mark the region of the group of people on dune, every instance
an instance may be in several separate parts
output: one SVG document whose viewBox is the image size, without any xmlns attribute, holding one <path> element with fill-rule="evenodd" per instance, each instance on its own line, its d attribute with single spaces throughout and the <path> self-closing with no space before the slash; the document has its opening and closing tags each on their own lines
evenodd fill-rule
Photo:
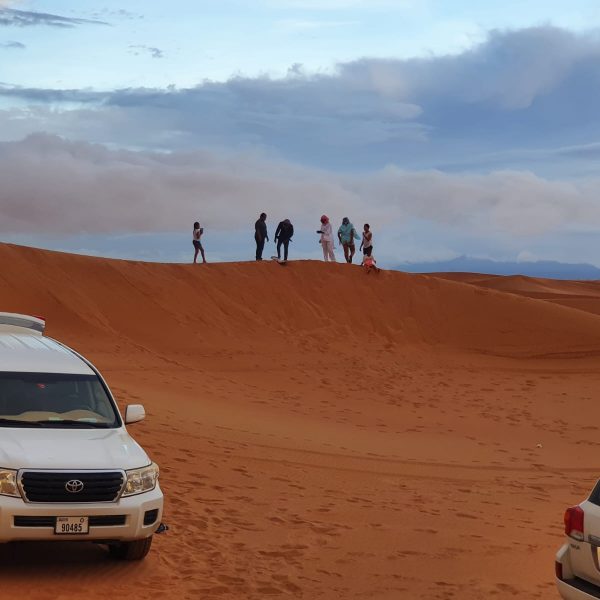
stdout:
<svg viewBox="0 0 600 600">
<path fill-rule="evenodd" d="M 340 226 L 337 231 L 337 236 L 339 243 L 343 248 L 345 261 L 351 264 L 356 252 L 355 240 L 361 240 L 359 250 L 363 253 L 362 264 L 368 272 L 372 270 L 379 271 L 376 265 L 376 261 L 372 254 L 373 246 L 373 237 L 369 224 L 364 224 L 361 238 L 348 217 L 344 217 Z M 321 245 L 325 262 L 336 262 L 333 228 L 327 215 L 322 215 L 320 221 L 320 228 L 315 232 L 320 235 L 319 241 Z M 289 218 L 278 223 L 275 233 L 274 240 L 277 250 L 277 260 L 281 261 L 282 249 L 284 262 L 288 261 L 289 244 L 294 234 L 294 227 Z M 266 219 L 267 215 L 263 211 L 255 223 L 256 261 L 262 260 L 265 243 L 269 241 Z M 201 241 L 204 230 L 200 226 L 199 222 L 195 222 L 193 231 L 194 263 L 197 263 L 198 254 L 201 254 L 202 262 L 206 263 L 205 253 Z"/>
<path fill-rule="evenodd" d="M 344 217 L 340 226 L 337 231 L 337 238 L 344 251 L 344 258 L 347 263 L 352 263 L 356 250 L 355 240 L 361 240 L 354 226 L 350 221 L 348 217 Z M 321 218 L 321 224 L 320 229 L 315 233 L 320 234 L 319 242 L 321 243 L 325 261 L 335 261 L 333 228 L 328 217 L 324 214 Z M 363 224 L 362 240 L 359 249 L 363 254 L 363 265 L 370 257 L 372 259 L 373 239 L 369 224 Z"/>
</svg>

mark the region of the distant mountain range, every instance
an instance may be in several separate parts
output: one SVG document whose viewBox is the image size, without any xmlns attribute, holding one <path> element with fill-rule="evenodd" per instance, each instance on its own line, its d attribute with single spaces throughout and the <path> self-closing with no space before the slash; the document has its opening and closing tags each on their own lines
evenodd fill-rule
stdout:
<svg viewBox="0 0 600 600">
<path fill-rule="evenodd" d="M 482 273 L 496 275 L 523 275 L 533 277 L 579 280 L 600 280 L 600 269 L 592 265 L 584 263 L 572 264 L 553 261 L 518 262 L 504 262 L 462 256 L 448 261 L 397 264 L 393 269 L 415 273 L 453 272 Z"/>
</svg>

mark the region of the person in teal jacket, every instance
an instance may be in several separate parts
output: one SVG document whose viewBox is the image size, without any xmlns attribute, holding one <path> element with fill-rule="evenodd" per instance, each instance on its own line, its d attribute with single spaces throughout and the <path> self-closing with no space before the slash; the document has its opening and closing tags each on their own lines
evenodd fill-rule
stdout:
<svg viewBox="0 0 600 600">
<path fill-rule="evenodd" d="M 348 217 L 344 217 L 341 225 L 338 230 L 338 238 L 341 245 L 343 246 L 345 259 L 347 263 L 352 263 L 355 252 L 355 239 L 360 239 L 360 238 L 355 229 L 353 224 L 350 222 Z"/>
</svg>

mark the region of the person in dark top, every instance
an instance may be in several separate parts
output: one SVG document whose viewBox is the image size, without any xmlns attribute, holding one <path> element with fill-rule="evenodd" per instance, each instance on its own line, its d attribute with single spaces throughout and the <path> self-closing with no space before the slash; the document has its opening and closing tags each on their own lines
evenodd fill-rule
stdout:
<svg viewBox="0 0 600 600">
<path fill-rule="evenodd" d="M 194 255 L 193 263 L 196 264 L 197 260 L 198 254 L 201 253 L 203 263 L 206 263 L 204 249 L 201 242 L 201 237 L 204 230 L 200 226 L 199 222 L 195 222 L 193 230 L 193 245 L 195 250 Z"/>
<path fill-rule="evenodd" d="M 294 233 L 294 229 L 292 224 L 289 219 L 286 219 L 279 223 L 275 233 L 274 239 L 277 244 L 277 255 L 279 260 L 281 260 L 281 247 L 283 244 L 284 250 L 284 260 L 288 261 L 288 249 L 289 243 Z"/>
<path fill-rule="evenodd" d="M 256 261 L 262 260 L 262 255 L 264 247 L 265 241 L 269 241 L 266 222 L 267 214 L 262 212 L 259 218 L 255 224 L 256 257 Z"/>
</svg>

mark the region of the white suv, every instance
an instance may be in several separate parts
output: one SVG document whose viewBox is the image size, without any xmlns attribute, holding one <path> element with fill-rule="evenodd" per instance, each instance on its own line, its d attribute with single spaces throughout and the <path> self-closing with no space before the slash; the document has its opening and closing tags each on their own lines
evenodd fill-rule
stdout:
<svg viewBox="0 0 600 600">
<path fill-rule="evenodd" d="M 0 312 L 0 542 L 35 540 L 76 540 L 107 544 L 112 555 L 119 559 L 138 560 L 146 556 L 150 548 L 153 535 L 161 523 L 163 498 L 158 482 L 158 467 L 129 435 L 108 386 L 95 368 L 79 354 L 62 344 L 43 335 L 45 323 L 42 318 Z M 125 424 L 140 421 L 145 415 L 142 405 L 129 405 L 125 415 Z"/>
<path fill-rule="evenodd" d="M 588 499 L 576 506 L 567 509 L 564 516 L 566 543 L 561 547 L 556 556 L 555 570 L 557 586 L 561 596 L 567 600 L 600 599 L 600 482 L 599 480 Z"/>
</svg>

